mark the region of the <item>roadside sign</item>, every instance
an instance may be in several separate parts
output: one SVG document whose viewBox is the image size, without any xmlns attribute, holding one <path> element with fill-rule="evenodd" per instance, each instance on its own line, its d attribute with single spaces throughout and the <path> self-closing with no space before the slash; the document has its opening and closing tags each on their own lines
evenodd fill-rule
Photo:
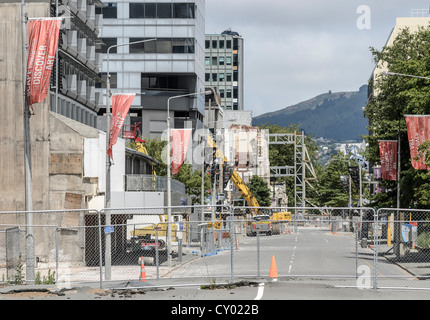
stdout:
<svg viewBox="0 0 430 320">
<path fill-rule="evenodd" d="M 114 227 L 112 226 L 105 226 L 104 229 L 104 233 L 106 234 L 110 234 L 114 232 Z"/>
</svg>

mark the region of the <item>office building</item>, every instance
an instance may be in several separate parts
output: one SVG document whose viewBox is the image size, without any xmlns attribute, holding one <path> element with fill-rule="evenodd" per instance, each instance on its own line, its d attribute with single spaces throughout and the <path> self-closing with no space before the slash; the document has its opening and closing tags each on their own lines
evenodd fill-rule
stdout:
<svg viewBox="0 0 430 320">
<path fill-rule="evenodd" d="M 106 3 L 102 11 L 104 23 L 101 32 L 101 39 L 104 44 L 99 51 L 104 54 L 104 62 L 101 76 L 106 79 L 107 65 L 107 51 L 110 46 L 126 44 L 125 45 L 112 48 L 109 53 L 109 72 L 112 93 L 136 93 L 130 112 L 130 124 L 140 123 L 140 134 L 145 137 L 160 137 L 167 127 L 167 109 L 168 99 L 175 96 L 184 95 L 205 91 L 204 74 L 204 48 L 205 6 L 204 0 L 173 1 L 169 0 L 164 1 L 144 0 L 135 1 L 119 0 L 115 2 Z M 170 108 L 171 128 L 202 128 L 205 109 L 205 97 L 200 95 L 171 100 Z M 156 40 L 132 45 L 127 44 L 138 41 L 155 39 Z M 103 115 L 105 107 L 98 114 Z M 106 92 L 102 84 L 101 92 Z"/>
<path fill-rule="evenodd" d="M 205 46 L 205 78 L 206 86 L 219 88 L 218 89 L 221 100 L 221 105 L 224 110 L 244 110 L 244 40 L 238 33 L 229 29 L 219 34 L 210 34 L 206 35 Z"/>
</svg>

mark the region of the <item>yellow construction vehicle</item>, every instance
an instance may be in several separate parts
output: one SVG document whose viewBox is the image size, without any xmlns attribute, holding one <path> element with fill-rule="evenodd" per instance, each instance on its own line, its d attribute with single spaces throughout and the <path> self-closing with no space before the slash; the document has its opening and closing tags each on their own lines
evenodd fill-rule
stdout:
<svg viewBox="0 0 430 320">
<path fill-rule="evenodd" d="M 239 191 L 247 203 L 249 207 L 252 207 L 250 214 L 251 214 L 251 217 L 257 214 L 259 205 L 257 200 L 249 189 L 240 177 L 236 170 L 233 171 L 231 178 L 232 181 Z M 225 156 L 218 148 L 215 142 L 212 137 L 208 134 L 207 141 L 207 145 L 211 148 L 215 148 L 216 152 L 216 157 L 222 159 L 223 163 L 227 163 L 227 159 Z"/>
<path fill-rule="evenodd" d="M 135 229 L 130 232 L 131 236 L 131 251 L 135 252 L 143 250 L 144 251 L 154 250 L 157 245 L 159 249 L 165 249 L 165 242 L 166 241 L 162 240 L 167 238 L 167 215 L 159 215 L 160 223 L 150 225 L 146 227 Z M 178 229 L 177 224 L 173 223 L 171 224 L 172 236 L 172 241 L 177 241 Z M 155 236 L 158 235 L 158 243 L 156 243 Z"/>
<path fill-rule="evenodd" d="M 274 213 L 273 214 L 273 220 L 278 221 L 284 222 L 285 221 L 292 221 L 292 213 L 290 212 L 276 212 Z"/>
</svg>

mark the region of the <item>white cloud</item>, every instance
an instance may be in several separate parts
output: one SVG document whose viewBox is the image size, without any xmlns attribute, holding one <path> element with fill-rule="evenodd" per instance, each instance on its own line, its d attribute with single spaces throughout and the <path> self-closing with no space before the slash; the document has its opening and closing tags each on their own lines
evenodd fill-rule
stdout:
<svg viewBox="0 0 430 320">
<path fill-rule="evenodd" d="M 356 23 L 359 16 L 356 9 L 361 5 L 367 5 L 360 0 L 331 0 L 327 1 L 315 0 L 294 1 L 290 0 L 268 0 L 264 1 L 246 0 L 206 0 L 206 33 L 220 33 L 230 27 L 241 34 L 245 40 L 245 108 L 253 111 L 254 116 L 267 112 L 278 110 L 328 91 L 345 91 L 358 90 L 360 86 L 366 83 L 373 68 L 373 62 L 369 49 L 370 45 L 379 48 L 383 46 L 393 27 L 397 16 L 409 16 L 411 8 L 424 8 L 429 5 L 421 0 L 404 1 L 400 0 L 374 0 L 367 4 L 371 10 L 371 30 L 359 30 Z"/>
</svg>

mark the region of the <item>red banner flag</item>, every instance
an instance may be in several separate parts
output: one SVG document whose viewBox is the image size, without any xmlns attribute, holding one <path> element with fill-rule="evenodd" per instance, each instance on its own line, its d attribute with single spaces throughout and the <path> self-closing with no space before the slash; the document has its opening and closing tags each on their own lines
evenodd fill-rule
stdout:
<svg viewBox="0 0 430 320">
<path fill-rule="evenodd" d="M 59 34 L 61 23 L 61 18 L 52 18 L 50 19 L 31 20 L 28 22 L 29 34 L 29 52 L 27 64 L 26 89 L 27 100 L 30 108 L 33 109 L 32 105 L 43 101 L 46 97 L 48 93 L 51 73 L 54 65 L 55 57 L 59 38 Z"/>
<path fill-rule="evenodd" d="M 397 179 L 397 149 L 398 141 L 379 141 L 380 156 L 381 166 L 381 175 L 382 179 L 394 181 L 398 180 Z"/>
<path fill-rule="evenodd" d="M 123 125 L 126 116 L 129 110 L 133 100 L 136 94 L 123 95 L 123 94 L 112 95 L 112 117 L 110 127 L 110 132 L 109 145 L 107 153 L 113 161 L 112 148 L 116 144 L 119 133 Z"/>
<path fill-rule="evenodd" d="M 430 116 L 422 115 L 419 116 L 415 115 L 405 115 L 406 120 L 410 150 L 411 159 L 413 167 L 417 170 L 429 170 L 430 168 L 426 166 L 422 160 L 415 160 L 418 154 L 418 149 L 422 143 L 430 139 Z"/>
<path fill-rule="evenodd" d="M 171 131 L 172 167 L 172 173 L 173 175 L 177 174 L 185 159 L 188 148 L 189 142 L 191 137 L 192 129 L 172 129 Z"/>
</svg>

